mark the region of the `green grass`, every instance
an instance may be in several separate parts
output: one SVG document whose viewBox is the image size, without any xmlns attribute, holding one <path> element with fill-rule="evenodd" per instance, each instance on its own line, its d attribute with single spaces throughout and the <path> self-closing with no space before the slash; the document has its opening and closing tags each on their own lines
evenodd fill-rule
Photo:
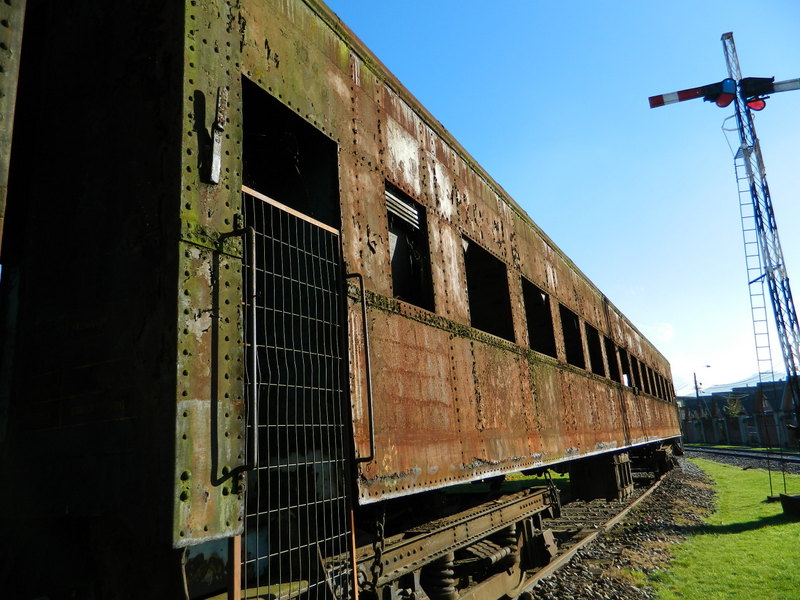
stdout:
<svg viewBox="0 0 800 600">
<path fill-rule="evenodd" d="M 549 479 L 543 476 L 525 475 L 520 472 L 507 474 L 505 479 L 499 486 L 494 489 L 503 493 L 512 493 L 535 487 L 547 487 L 549 484 Z M 489 481 L 455 485 L 445 489 L 445 493 L 466 494 L 484 494 L 493 489 Z M 565 474 L 559 474 L 550 470 L 550 479 L 557 488 L 563 492 L 569 489 L 569 477 Z"/>
<path fill-rule="evenodd" d="M 769 488 L 766 470 L 744 470 L 699 459 L 692 459 L 715 480 L 718 494 L 718 509 L 694 535 L 675 549 L 670 569 L 653 578 L 658 600 L 792 600 L 800 598 L 800 521 L 783 515 L 780 503 L 765 503 Z M 790 493 L 800 492 L 800 476 L 787 476 L 787 486 Z M 773 475 L 776 493 L 783 488 L 779 475 Z"/>
</svg>

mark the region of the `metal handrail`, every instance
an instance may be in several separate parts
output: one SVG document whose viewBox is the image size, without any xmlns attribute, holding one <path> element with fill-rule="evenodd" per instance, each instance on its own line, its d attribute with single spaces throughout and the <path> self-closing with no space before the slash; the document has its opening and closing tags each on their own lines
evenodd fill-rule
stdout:
<svg viewBox="0 0 800 600">
<path fill-rule="evenodd" d="M 369 426 L 369 455 L 364 457 L 356 457 L 356 462 L 368 462 L 374 460 L 375 456 L 374 412 L 373 401 L 373 394 L 370 353 L 369 332 L 368 327 L 366 303 L 366 293 L 363 275 L 356 272 L 345 275 L 345 279 L 358 278 L 359 283 L 364 343 L 367 395 L 367 403 Z"/>
<path fill-rule="evenodd" d="M 257 331 L 256 326 L 257 314 L 256 301 L 257 293 L 256 242 L 256 232 L 252 225 L 220 235 L 219 241 L 233 237 L 249 237 L 250 297 L 249 301 L 251 313 L 250 317 L 251 323 L 251 348 L 250 415 L 250 420 L 253 424 L 253 454 L 248 464 L 238 466 L 229 473 L 230 477 L 240 472 L 256 469 L 259 463 L 258 452 L 259 447 L 258 406 L 258 386 L 257 369 L 258 365 L 257 346 Z"/>
</svg>

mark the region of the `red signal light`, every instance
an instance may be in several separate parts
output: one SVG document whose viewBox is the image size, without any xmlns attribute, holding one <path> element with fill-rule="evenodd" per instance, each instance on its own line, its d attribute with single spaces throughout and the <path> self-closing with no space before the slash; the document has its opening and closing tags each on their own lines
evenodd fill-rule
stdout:
<svg viewBox="0 0 800 600">
<path fill-rule="evenodd" d="M 746 104 L 750 109 L 755 111 L 759 111 L 764 109 L 766 104 L 765 100 L 761 98 L 753 98 L 748 100 Z"/>
<path fill-rule="evenodd" d="M 725 107 L 729 106 L 734 99 L 735 94 L 727 93 L 721 93 L 716 100 L 716 105 L 719 107 Z"/>
<path fill-rule="evenodd" d="M 720 82 L 703 86 L 702 91 L 703 97 L 705 101 L 715 102 L 718 107 L 728 107 L 733 101 L 737 92 L 736 82 L 732 79 L 728 78 Z"/>
</svg>

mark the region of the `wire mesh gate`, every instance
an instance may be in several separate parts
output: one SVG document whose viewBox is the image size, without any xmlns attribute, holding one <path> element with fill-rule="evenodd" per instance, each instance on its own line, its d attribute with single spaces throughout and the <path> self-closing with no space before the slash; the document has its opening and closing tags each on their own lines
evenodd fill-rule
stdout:
<svg viewBox="0 0 800 600">
<path fill-rule="evenodd" d="M 249 398 L 247 461 L 253 468 L 248 475 L 245 525 L 242 553 L 242 584 L 246 597 L 343 599 L 351 596 L 350 530 L 347 478 L 349 417 L 346 408 L 346 376 L 343 347 L 344 310 L 341 293 L 340 245 L 337 231 L 247 189 L 242 193 L 246 225 L 255 228 L 255 269 L 246 268 L 244 273 L 256 273 L 255 319 L 245 318 L 246 339 L 256 341 L 256 347 L 248 346 L 248 353 L 256 352 L 256 374 L 248 367 L 246 375 Z M 244 312 L 249 316 L 253 308 L 248 297 Z M 254 363 L 250 354 L 247 365 Z"/>
</svg>

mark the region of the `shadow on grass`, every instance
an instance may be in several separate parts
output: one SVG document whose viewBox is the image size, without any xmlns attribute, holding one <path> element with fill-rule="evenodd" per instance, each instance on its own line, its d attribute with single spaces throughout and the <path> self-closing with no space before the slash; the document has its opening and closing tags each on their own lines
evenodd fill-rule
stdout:
<svg viewBox="0 0 800 600">
<path fill-rule="evenodd" d="M 685 537 L 715 534 L 721 535 L 736 534 L 776 526 L 794 523 L 798 522 L 798 517 L 789 516 L 781 514 L 755 519 L 751 521 L 722 524 L 717 525 L 711 524 L 684 524 L 680 525 L 674 524 L 666 527 L 674 533 Z M 645 534 L 661 533 L 665 531 L 665 523 L 645 518 L 640 521 L 619 526 L 616 530 L 618 535 L 627 536 L 640 533 Z"/>
<path fill-rule="evenodd" d="M 706 524 L 694 526 L 687 528 L 687 532 L 693 535 L 714 534 L 724 535 L 725 534 L 736 534 L 768 527 L 793 523 L 798 521 L 798 517 L 790 516 L 783 514 L 779 514 L 768 517 L 762 517 L 751 521 L 725 524 L 715 525 Z"/>
</svg>

